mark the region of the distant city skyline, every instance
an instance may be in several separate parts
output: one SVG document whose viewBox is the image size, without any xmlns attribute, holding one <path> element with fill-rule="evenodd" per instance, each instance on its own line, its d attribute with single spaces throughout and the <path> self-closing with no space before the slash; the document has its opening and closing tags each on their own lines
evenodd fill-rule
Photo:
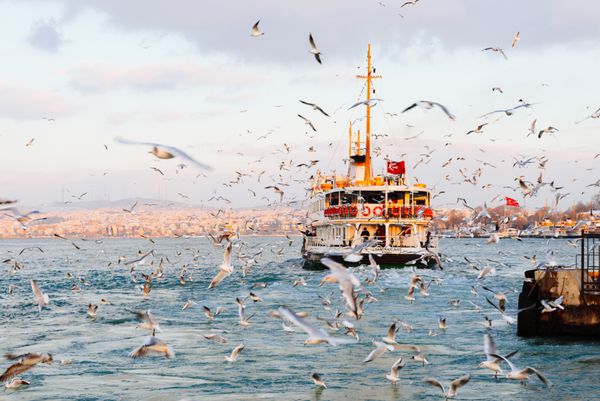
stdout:
<svg viewBox="0 0 600 401">
<path fill-rule="evenodd" d="M 600 28 L 595 22 L 600 4 L 583 1 L 462 1 L 448 2 L 420 1 L 418 7 L 401 7 L 397 1 L 345 1 L 289 3 L 285 8 L 275 7 L 276 1 L 240 2 L 233 6 L 219 2 L 182 1 L 173 6 L 161 1 L 29 0 L 16 2 L 0 0 L 0 12 L 6 16 L 0 47 L 5 60 L 0 78 L 0 139 L 5 150 L 0 167 L 2 197 L 18 199 L 22 205 L 36 205 L 63 200 L 87 192 L 86 200 L 150 197 L 217 206 L 227 202 L 208 199 L 221 196 L 232 202 L 226 206 L 245 207 L 276 202 L 279 196 L 266 186 L 286 183 L 284 201 L 301 202 L 305 197 L 309 177 L 317 172 L 345 174 L 347 123 L 362 117 L 362 108 L 346 109 L 361 98 L 361 82 L 353 77 L 364 70 L 367 43 L 372 43 L 374 62 L 383 79 L 376 83 L 377 96 L 383 99 L 373 110 L 373 133 L 384 135 L 373 142 L 382 149 L 373 167 L 376 173 L 383 171 L 384 157 L 406 160 L 410 181 L 426 182 L 437 194 L 434 206 L 453 205 L 459 196 L 475 205 L 508 195 L 534 207 L 553 202 L 555 193 L 544 186 L 537 197 L 525 199 L 515 185 L 517 176 L 534 183 L 539 177 L 539 157 L 548 157 L 542 178 L 569 194 L 560 206 L 589 200 L 600 188 L 592 185 L 599 178 L 600 119 L 587 119 L 598 107 L 596 74 L 600 59 Z M 215 168 L 210 172 L 178 167 L 180 160 L 158 160 L 144 147 L 115 143 L 115 137 L 174 145 Z M 424 99 L 441 102 L 457 116 L 453 123 L 436 109 L 400 112 L 415 101 Z M 501 112 L 482 119 L 485 113 L 518 105 L 520 100 L 534 104 L 509 116 Z M 308 33 L 312 33 L 322 53 L 322 66 L 309 54 Z M 315 102 L 331 114 L 330 119 L 299 103 L 298 99 Z M 251 38 L 250 29 L 258 19 L 265 36 Z M 524 168 L 513 167 L 514 159 L 538 158 Z M 314 134 L 296 114 L 308 117 L 318 130 Z M 539 131 L 552 125 L 558 132 L 537 137 Z M 320 160 L 314 168 L 295 167 L 309 160 Z M 482 168 L 475 186 L 464 181 Z M 502 47 L 508 59 L 497 52 L 481 50 L 488 47 Z M 483 133 L 465 134 L 484 122 Z M 512 49 L 511 40 L 518 31 L 522 39 Z M 534 135 L 526 136 L 533 121 L 537 121 Z"/>
</svg>

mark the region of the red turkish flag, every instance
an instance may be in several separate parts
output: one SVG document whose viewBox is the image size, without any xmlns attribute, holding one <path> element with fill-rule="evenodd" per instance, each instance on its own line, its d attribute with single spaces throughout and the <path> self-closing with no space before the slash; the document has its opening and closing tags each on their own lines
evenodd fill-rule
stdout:
<svg viewBox="0 0 600 401">
<path fill-rule="evenodd" d="M 405 174 L 405 162 L 403 161 L 388 161 L 387 164 L 387 173 L 397 175 L 401 175 Z"/>
<path fill-rule="evenodd" d="M 506 201 L 506 206 L 511 206 L 518 207 L 520 206 L 518 202 L 514 199 L 507 197 L 505 197 Z"/>
</svg>

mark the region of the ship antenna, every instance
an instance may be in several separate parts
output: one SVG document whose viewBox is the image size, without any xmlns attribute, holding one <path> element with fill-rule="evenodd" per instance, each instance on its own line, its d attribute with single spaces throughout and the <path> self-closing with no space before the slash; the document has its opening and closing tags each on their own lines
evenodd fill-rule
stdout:
<svg viewBox="0 0 600 401">
<path fill-rule="evenodd" d="M 370 144 L 370 112 L 371 106 L 370 104 L 372 79 L 376 79 L 381 78 L 381 75 L 374 75 L 373 73 L 374 71 L 371 64 L 371 44 L 368 44 L 367 63 L 367 75 L 357 75 L 356 77 L 360 79 L 365 79 L 366 81 L 367 96 L 366 101 L 366 120 L 365 157 L 365 170 L 364 174 L 365 182 L 370 182 L 371 175 L 372 171 L 371 165 Z"/>
</svg>

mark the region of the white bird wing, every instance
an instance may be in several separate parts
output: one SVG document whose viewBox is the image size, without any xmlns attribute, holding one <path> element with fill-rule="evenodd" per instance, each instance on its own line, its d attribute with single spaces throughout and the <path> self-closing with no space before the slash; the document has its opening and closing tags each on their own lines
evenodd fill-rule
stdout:
<svg viewBox="0 0 600 401">
<path fill-rule="evenodd" d="M 368 355 L 363 361 L 363 363 L 367 363 L 372 361 L 378 358 L 385 353 L 388 349 L 386 345 L 382 343 L 376 342 L 373 343 L 376 345 L 376 348 L 371 351 Z"/>
<path fill-rule="evenodd" d="M 349 272 L 347 268 L 341 264 L 332 260 L 328 258 L 324 258 L 320 260 L 322 264 L 329 268 L 333 276 L 337 278 L 340 283 L 343 281 L 349 281 L 355 286 L 360 286 L 360 280 L 351 272 Z"/>
<path fill-rule="evenodd" d="M 540 372 L 536 369 L 531 367 L 525 367 L 522 372 L 526 374 L 535 374 L 545 385 L 549 387 L 552 385 L 550 381 Z"/>
<path fill-rule="evenodd" d="M 309 41 L 311 49 L 315 51 L 318 51 L 318 49 L 312 36 L 312 34 L 309 34 Z"/>
<path fill-rule="evenodd" d="M 397 374 L 398 371 L 404 367 L 403 360 L 403 359 L 401 356 L 399 359 L 395 361 L 391 368 L 390 373 L 393 375 Z"/>
<path fill-rule="evenodd" d="M 451 120 L 455 120 L 455 116 L 443 105 L 440 103 L 434 102 L 430 102 L 434 105 L 440 108 Z"/>
<path fill-rule="evenodd" d="M 230 357 L 232 359 L 237 358 L 237 357 L 241 351 L 245 348 L 245 344 L 242 343 L 240 344 L 232 350 Z"/>
<path fill-rule="evenodd" d="M 495 358 L 491 356 L 491 354 L 495 354 L 497 353 L 496 346 L 492 338 L 489 334 L 484 334 L 484 352 L 486 356 L 488 361 L 494 360 Z"/>
<path fill-rule="evenodd" d="M 178 148 L 172 146 L 155 143 L 141 142 L 133 141 L 118 137 L 116 137 L 115 140 L 120 143 L 124 144 L 133 145 L 140 145 L 156 147 L 162 148 L 176 155 L 202 169 L 210 171 L 213 168 L 205 164 L 199 162 L 182 150 Z"/>
<path fill-rule="evenodd" d="M 310 338 L 327 340 L 330 338 L 327 333 L 317 326 L 312 324 L 296 315 L 293 311 L 285 307 L 280 307 L 278 310 L 281 315 L 282 316 L 291 323 L 305 331 L 309 336 Z"/>
<path fill-rule="evenodd" d="M 491 354 L 493 357 L 504 360 L 509 366 L 512 372 L 520 370 L 507 358 L 498 354 Z"/>
<path fill-rule="evenodd" d="M 31 284 L 32 290 L 37 301 L 40 306 L 44 305 L 48 303 L 49 303 L 49 299 L 48 295 L 43 293 L 35 281 L 36 280 L 31 280 Z"/>
<path fill-rule="evenodd" d="M 228 240 L 228 244 L 224 251 L 224 259 L 223 264 L 227 266 L 231 267 L 232 249 L 232 242 Z"/>
<path fill-rule="evenodd" d="M 442 393 L 446 393 L 444 386 L 438 380 L 431 378 L 428 378 L 424 379 L 424 382 L 437 387 L 441 389 Z"/>
<path fill-rule="evenodd" d="M 469 373 L 465 375 L 460 377 L 452 381 L 450 385 L 449 393 L 456 393 L 457 389 L 463 386 L 468 383 L 471 377 Z"/>
</svg>

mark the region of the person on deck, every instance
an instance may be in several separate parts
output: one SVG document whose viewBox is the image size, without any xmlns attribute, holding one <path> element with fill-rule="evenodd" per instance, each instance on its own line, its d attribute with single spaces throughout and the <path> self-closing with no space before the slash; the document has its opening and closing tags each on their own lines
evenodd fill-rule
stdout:
<svg viewBox="0 0 600 401">
<path fill-rule="evenodd" d="M 366 227 L 364 227 L 360 235 L 361 235 L 363 242 L 365 242 L 369 240 L 370 234 Z"/>
</svg>

